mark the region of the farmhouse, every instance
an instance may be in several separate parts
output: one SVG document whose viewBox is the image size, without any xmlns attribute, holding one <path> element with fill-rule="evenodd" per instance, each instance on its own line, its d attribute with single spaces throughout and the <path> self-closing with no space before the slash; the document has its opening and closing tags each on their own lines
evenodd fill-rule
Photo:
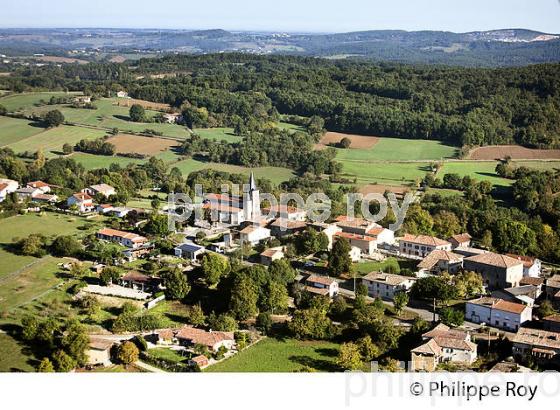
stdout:
<svg viewBox="0 0 560 410">
<path fill-rule="evenodd" d="M 184 326 L 183 328 L 179 329 L 175 335 L 175 337 L 181 345 L 189 346 L 202 345 L 206 347 L 211 351 L 216 352 L 222 347 L 224 347 L 229 350 L 233 348 L 235 344 L 235 341 L 233 332 L 207 331 L 189 326 Z"/>
<path fill-rule="evenodd" d="M 98 185 L 93 185 L 81 191 L 93 196 L 100 195 L 101 195 L 107 198 L 116 194 L 116 192 L 115 188 L 109 185 L 105 184 L 96 184 Z"/>
<path fill-rule="evenodd" d="M 166 122 L 171 124 L 180 123 L 182 120 L 182 115 L 178 113 L 164 113 L 163 116 Z"/>
<path fill-rule="evenodd" d="M 110 352 L 112 347 L 114 343 L 112 341 L 100 338 L 90 337 L 89 346 L 88 350 L 86 351 L 87 359 L 87 364 L 94 366 L 96 365 L 107 366 L 111 365 L 111 356 Z"/>
<path fill-rule="evenodd" d="M 208 366 L 209 362 L 208 358 L 204 355 L 199 355 L 190 359 L 188 363 L 192 366 L 196 366 L 201 369 L 207 366 Z"/>
<path fill-rule="evenodd" d="M 538 278 L 541 273 L 541 262 L 539 259 L 527 256 L 522 256 L 509 253 L 505 255 L 518 260 L 523 263 L 523 277 L 529 277 Z"/>
<path fill-rule="evenodd" d="M 560 362 L 560 333 L 521 327 L 513 339 L 513 349 L 514 356 L 525 359 L 531 358 L 540 363 Z"/>
<path fill-rule="evenodd" d="M 483 297 L 478 299 L 467 301 L 465 307 L 465 319 L 475 323 L 485 323 L 490 326 L 509 331 L 517 331 L 522 324 L 532 319 L 532 308 L 522 304 L 510 302 L 505 300 L 492 297 Z"/>
<path fill-rule="evenodd" d="M 556 274 L 546 279 L 545 286 L 547 297 L 550 300 L 554 302 L 560 302 L 560 274 Z"/>
<path fill-rule="evenodd" d="M 456 273 L 463 267 L 463 256 L 446 250 L 435 250 L 430 253 L 417 265 L 420 272 L 426 273 L 439 274 L 443 272 Z"/>
<path fill-rule="evenodd" d="M 128 93 L 125 91 L 118 91 L 117 93 L 117 97 L 120 98 L 129 98 Z"/>
<path fill-rule="evenodd" d="M 38 195 L 42 194 L 42 191 L 40 189 L 29 187 L 23 187 L 16 190 L 15 189 L 15 194 L 19 202 L 28 201 L 26 200 L 31 200 Z"/>
<path fill-rule="evenodd" d="M 267 249 L 260 254 L 261 261 L 261 265 L 262 264 L 266 266 L 270 266 L 271 265 L 273 261 L 283 259 L 285 255 L 282 247 L 274 247 L 276 248 L 271 248 Z"/>
<path fill-rule="evenodd" d="M 148 241 L 147 238 L 131 232 L 126 232 L 113 229 L 109 228 L 103 228 L 97 232 L 97 238 L 103 240 L 120 243 L 123 246 L 134 249 L 143 247 Z"/>
<path fill-rule="evenodd" d="M 519 260 L 503 255 L 489 252 L 483 254 L 472 256 L 464 259 L 463 264 L 464 269 L 468 271 L 473 271 L 481 275 L 486 285 L 491 289 L 500 289 L 518 286 L 523 276 L 523 263 Z"/>
<path fill-rule="evenodd" d="M 17 181 L 9 179 L 6 179 L 0 178 L 0 202 L 4 201 L 8 195 L 14 192 L 18 189 L 19 185 Z"/>
<path fill-rule="evenodd" d="M 322 276 L 312 275 L 305 280 L 306 286 L 306 290 L 313 293 L 325 296 L 333 297 L 337 295 L 339 291 L 339 286 L 337 281 L 331 278 L 326 277 Z"/>
<path fill-rule="evenodd" d="M 533 285 L 523 285 L 515 287 L 507 288 L 500 290 L 493 291 L 491 295 L 499 298 L 513 302 L 518 303 L 524 304 L 528 306 L 533 307 L 535 300 L 539 297 L 541 293 L 538 287 Z"/>
<path fill-rule="evenodd" d="M 434 250 L 444 250 L 451 251 L 451 243 L 435 237 L 423 235 L 414 235 L 404 234 L 406 235 L 399 240 L 399 249 L 401 254 L 412 256 L 420 257 L 424 258 L 431 252 Z"/>
<path fill-rule="evenodd" d="M 423 344 L 415 349 L 411 350 L 411 371 L 435 371 L 438 364 L 446 362 L 472 364 L 477 358 L 477 345 L 471 341 L 470 335 L 468 333 L 453 329 L 443 324 L 438 324 L 434 329 L 422 335 Z"/>
<path fill-rule="evenodd" d="M 67 199 L 67 206 L 70 207 L 76 206 L 79 212 L 89 212 L 94 208 L 93 199 L 91 196 L 86 193 L 80 192 L 82 193 L 76 193 L 71 196 Z"/>
<path fill-rule="evenodd" d="M 399 275 L 380 272 L 370 272 L 361 279 L 363 284 L 367 287 L 369 297 L 375 298 L 380 297 L 384 299 L 393 300 L 396 293 L 401 292 L 407 292 L 412 286 L 414 282 L 414 278 Z"/>
</svg>

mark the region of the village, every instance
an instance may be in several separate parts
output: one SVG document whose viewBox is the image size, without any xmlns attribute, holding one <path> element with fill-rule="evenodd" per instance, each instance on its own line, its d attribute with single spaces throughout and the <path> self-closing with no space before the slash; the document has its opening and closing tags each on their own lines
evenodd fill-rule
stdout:
<svg viewBox="0 0 560 410">
<path fill-rule="evenodd" d="M 159 238 L 154 234 L 149 238 L 136 232 L 153 212 L 165 218 L 169 209 L 142 210 L 135 223 L 118 230 L 107 226 L 96 231 L 95 236 L 100 241 L 119 245 L 119 252 L 104 262 L 94 260 L 85 264 L 100 280 L 82 287 L 74 297 L 78 299 L 104 296 L 142 302 L 142 310 L 149 311 L 166 298 L 168 280 L 141 269 L 130 269 L 115 275 L 112 266 L 137 266 L 143 260 L 179 259 L 180 285 L 194 270 L 217 266 L 235 252 L 241 251 L 241 265 L 248 267 L 261 266 L 269 270 L 283 266 L 292 266 L 295 272 L 289 298 L 286 289 L 279 296 L 287 300 L 278 304 L 279 314 L 274 314 L 274 305 L 266 315 L 255 315 L 247 305 L 238 327 L 214 329 L 200 321 L 173 328 L 159 328 L 90 335 L 85 369 L 111 366 L 117 349 L 120 353 L 141 346 L 142 353 L 132 354 L 135 362 L 146 371 L 193 371 L 208 368 L 237 354 L 263 338 L 271 326 L 295 321 L 296 298 L 320 298 L 328 304 L 364 303 L 391 307 L 399 312 L 408 311 L 417 319 L 429 323 L 416 346 L 411 346 L 404 369 L 411 371 L 434 371 L 444 368 L 468 369 L 479 360 L 480 348 L 487 355 L 505 340 L 508 344 L 507 359 L 496 361 L 489 370 L 514 372 L 529 371 L 536 366 L 555 367 L 560 361 L 560 314 L 554 309 L 560 307 L 560 276 L 536 258 L 511 254 L 497 254 L 476 246 L 467 232 L 446 238 L 403 233 L 400 237 L 389 229 L 360 217 L 339 216 L 329 222 L 315 223 L 308 220 L 307 210 L 293 206 L 261 207 L 260 192 L 255 177 L 250 174 L 248 198 L 220 197 L 220 205 L 210 195 L 198 205 L 211 219 L 186 224 L 177 233 L 183 239 L 175 243 L 170 256 L 161 255 L 155 245 Z M 104 182 L 85 187 L 65 199 L 56 195 L 60 188 L 40 181 L 28 182 L 0 179 L 0 201 L 11 200 L 27 204 L 27 211 L 69 213 L 85 217 L 97 215 L 125 222 L 127 214 L 141 210 L 110 204 L 118 191 Z M 460 310 L 448 308 L 440 278 L 456 287 L 467 286 L 469 290 Z M 381 262 L 389 258 L 397 258 L 416 268 L 401 269 L 400 274 L 391 267 L 358 274 L 349 266 Z M 148 354 L 154 348 L 165 348 L 187 359 L 179 366 L 155 359 Z M 293 243 L 303 238 L 321 243 L 302 256 L 294 256 Z M 408 330 L 413 322 L 396 317 L 391 326 Z M 70 258 L 63 268 L 70 270 L 87 262 Z M 349 360 L 341 355 L 338 360 L 343 369 Z M 334 264 L 342 264 L 339 275 L 333 269 Z M 313 307 L 315 302 L 307 300 L 307 305 Z M 362 368 L 348 364 L 347 369 Z M 467 279 L 459 285 L 459 277 Z"/>
</svg>

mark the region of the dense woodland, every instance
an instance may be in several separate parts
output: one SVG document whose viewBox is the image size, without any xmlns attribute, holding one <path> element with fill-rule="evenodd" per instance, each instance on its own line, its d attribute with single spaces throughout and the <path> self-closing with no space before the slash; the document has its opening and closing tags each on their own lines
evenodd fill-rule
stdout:
<svg viewBox="0 0 560 410">
<path fill-rule="evenodd" d="M 551 148 L 560 146 L 560 64 L 547 64 L 515 68 L 483 69 L 430 66 L 411 66 L 383 63 L 377 64 L 352 61 L 330 61 L 321 59 L 283 56 L 257 56 L 238 54 L 220 54 L 199 56 L 173 55 L 155 59 L 143 59 L 131 64 L 99 63 L 76 65 L 19 68 L 13 76 L 0 78 L 0 86 L 18 91 L 33 88 L 81 90 L 91 94 L 107 95 L 124 88 L 135 98 L 170 104 L 178 108 L 194 110 L 205 107 L 212 125 L 235 125 L 241 118 L 244 122 L 265 121 L 278 113 L 305 116 L 317 115 L 325 119 L 325 125 L 328 130 L 385 136 L 441 140 L 457 146 L 517 143 L 529 146 Z M 173 77 L 152 79 L 148 74 L 179 73 Z"/>
</svg>

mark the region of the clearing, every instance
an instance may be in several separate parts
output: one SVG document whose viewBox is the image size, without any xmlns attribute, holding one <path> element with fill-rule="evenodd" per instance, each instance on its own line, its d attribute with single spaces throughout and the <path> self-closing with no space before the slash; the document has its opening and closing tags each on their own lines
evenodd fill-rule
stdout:
<svg viewBox="0 0 560 410">
<path fill-rule="evenodd" d="M 323 341 L 301 341 L 294 339 L 283 339 L 267 338 L 225 360 L 206 369 L 205 372 L 294 372 L 309 367 L 317 371 L 326 372 L 340 371 L 335 362 L 338 354 L 339 344 Z"/>
<path fill-rule="evenodd" d="M 470 151 L 468 159 L 477 160 L 495 160 L 504 159 L 507 155 L 513 159 L 560 159 L 560 149 L 553 149 L 549 150 L 543 149 L 532 149 L 517 145 L 505 145 L 501 146 L 487 146 L 476 148 Z"/>
<path fill-rule="evenodd" d="M 149 137 L 126 134 L 120 134 L 106 140 L 115 146 L 117 153 L 134 153 L 151 156 L 156 155 L 173 147 L 177 147 L 178 142 L 176 140 L 154 137 Z"/>
</svg>

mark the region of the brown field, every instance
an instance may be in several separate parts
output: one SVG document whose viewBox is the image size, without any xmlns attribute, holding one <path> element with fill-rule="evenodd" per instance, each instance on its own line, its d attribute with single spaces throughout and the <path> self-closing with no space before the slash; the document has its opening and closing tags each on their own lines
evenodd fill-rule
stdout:
<svg viewBox="0 0 560 410">
<path fill-rule="evenodd" d="M 369 184 L 363 186 L 359 188 L 359 193 L 366 195 L 370 193 L 376 193 L 383 194 L 387 191 L 395 193 L 396 197 L 400 198 L 407 192 L 411 190 L 407 187 L 403 186 L 399 186 L 379 184 Z"/>
<path fill-rule="evenodd" d="M 171 106 L 168 104 L 152 102 L 148 101 L 129 98 L 124 98 L 117 101 L 116 105 L 120 106 L 129 107 L 135 104 L 141 105 L 146 109 L 157 111 L 167 111 L 171 109 Z"/>
<path fill-rule="evenodd" d="M 126 58 L 124 56 L 119 55 L 112 57 L 109 61 L 109 62 L 116 63 L 122 63 L 126 61 Z"/>
<path fill-rule="evenodd" d="M 120 134 L 106 140 L 115 146 L 117 153 L 136 153 L 144 155 L 155 155 L 167 150 L 172 147 L 177 146 L 178 142 L 173 140 L 163 138 L 139 136 L 127 134 Z"/>
<path fill-rule="evenodd" d="M 326 132 L 317 145 L 316 143 L 316 149 L 322 149 L 326 147 L 330 144 L 335 144 L 339 142 L 342 138 L 346 137 L 351 140 L 351 148 L 362 149 L 367 149 L 371 148 L 379 141 L 379 137 L 349 134 L 334 132 Z"/>
<path fill-rule="evenodd" d="M 37 59 L 45 62 L 60 63 L 67 63 L 71 64 L 73 63 L 86 64 L 89 62 L 88 61 L 72 58 L 56 56 L 44 56 L 42 57 L 37 57 Z"/>
<path fill-rule="evenodd" d="M 469 154 L 468 159 L 479 160 L 491 160 L 502 159 L 509 155 L 513 159 L 560 159 L 560 149 L 549 150 L 537 149 L 532 149 L 516 145 L 505 145 L 503 146 L 486 146 L 473 149 Z"/>
</svg>

